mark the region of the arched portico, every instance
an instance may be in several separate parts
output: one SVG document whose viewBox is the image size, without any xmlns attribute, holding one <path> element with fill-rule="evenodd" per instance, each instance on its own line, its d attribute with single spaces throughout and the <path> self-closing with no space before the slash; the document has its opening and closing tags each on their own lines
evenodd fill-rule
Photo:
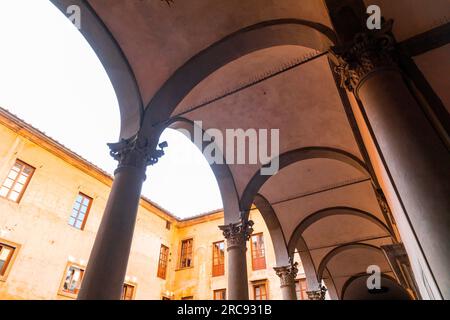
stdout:
<svg viewBox="0 0 450 320">
<path fill-rule="evenodd" d="M 296 162 L 309 159 L 321 158 L 337 160 L 347 164 L 353 167 L 362 173 L 368 175 L 367 169 L 362 161 L 353 155 L 345 151 L 328 147 L 319 147 L 313 146 L 290 151 L 280 155 L 278 160 L 280 170 Z M 240 201 L 242 208 L 249 208 L 256 193 L 271 176 L 265 175 L 261 175 L 259 170 L 252 178 L 244 191 Z M 270 163 L 265 165 L 270 167 Z"/>
<path fill-rule="evenodd" d="M 75 1 L 84 11 L 84 26 L 81 31 L 90 42 L 104 64 L 118 96 L 122 117 L 121 142 L 111 145 L 111 153 L 119 162 L 113 188 L 90 260 L 80 298 L 118 298 L 133 232 L 135 213 L 146 166 L 155 163 L 162 154 L 164 145 L 158 146 L 159 135 L 167 125 L 177 122 L 177 109 L 191 93 L 198 104 L 215 92 L 232 92 L 212 100 L 186 115 L 186 124 L 195 120 L 203 120 L 206 128 L 235 128 L 280 129 L 280 171 L 272 177 L 260 175 L 259 170 L 264 163 L 212 167 L 220 186 L 226 213 L 224 231 L 231 247 L 239 248 L 231 259 L 242 268 L 246 241 L 252 232 L 247 213 L 253 203 L 258 202 L 276 239 L 280 262 L 285 261 L 293 247 L 303 241 L 308 247 L 307 268 L 316 265 L 324 249 L 352 242 L 351 232 L 334 233 L 330 226 L 365 226 L 359 234 L 374 242 L 392 242 L 389 224 L 395 220 L 401 221 L 400 235 L 407 240 L 406 249 L 416 256 L 436 297 L 448 297 L 448 265 L 450 256 L 447 249 L 449 222 L 449 158 L 439 132 L 424 114 L 423 109 L 428 110 L 412 92 L 391 54 L 396 50 L 388 25 L 379 32 L 365 32 L 361 23 L 364 19 L 361 0 L 341 5 L 335 0 L 320 2 L 305 0 L 300 7 L 298 1 L 280 0 L 275 7 L 273 1 L 249 0 L 246 5 L 260 6 L 258 10 L 241 10 L 237 1 L 227 1 L 219 8 L 200 1 L 188 7 L 183 1 L 169 14 L 157 5 L 159 1 L 110 5 L 105 1 Z M 357 122 L 352 128 L 363 132 L 363 142 L 355 140 L 332 75 L 333 71 L 339 72 Z M 375 172 L 395 217 L 383 216 L 371 183 L 369 162 L 374 162 Z M 231 297 L 246 299 L 246 278 L 239 278 L 240 285 L 230 288 Z M 355 207 L 354 215 L 327 214 L 323 208 Z M 101 287 L 103 269 L 110 266 L 111 287 Z M 121 234 L 123 246 L 118 249 L 107 244 L 117 234 Z M 315 59 L 306 59 L 292 68 L 282 67 L 303 57 L 321 53 Z M 331 235 L 335 244 L 315 230 L 319 225 Z M 337 70 L 331 69 L 327 58 L 321 55 L 328 50 Z M 63 13 L 70 1 L 54 0 Z M 297 239 L 282 249 L 282 239 L 292 238 Z M 368 57 L 359 48 L 377 49 Z M 242 13 L 234 19 L 225 18 L 237 12 Z M 407 34 L 408 28 L 402 23 L 402 35 Z M 304 220 L 303 231 L 294 231 Z M 314 217 L 306 218 L 309 212 L 319 212 Z M 226 91 L 245 82 L 238 90 Z M 119 15 L 128 23 L 117 23 Z M 364 157 L 361 150 L 365 150 L 369 157 Z M 268 77 L 255 77 L 262 73 Z"/>
</svg>

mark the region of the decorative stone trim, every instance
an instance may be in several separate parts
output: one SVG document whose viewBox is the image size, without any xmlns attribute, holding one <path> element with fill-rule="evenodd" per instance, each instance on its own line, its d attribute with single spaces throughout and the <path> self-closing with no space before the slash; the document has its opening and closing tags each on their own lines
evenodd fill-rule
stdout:
<svg viewBox="0 0 450 320">
<path fill-rule="evenodd" d="M 390 219 L 391 223 L 395 225 L 396 223 L 389 206 L 382 190 L 380 189 L 376 189 L 375 192 L 376 196 L 379 206 L 382 211 L 384 215 Z"/>
<path fill-rule="evenodd" d="M 380 246 L 390 266 L 396 277 L 402 286 L 413 295 L 415 299 L 420 299 L 420 293 L 418 289 L 417 285 L 411 266 L 408 255 L 404 246 L 403 243 L 395 243 L 393 244 Z"/>
<path fill-rule="evenodd" d="M 324 286 L 320 286 L 320 289 L 318 290 L 308 291 L 306 292 L 308 296 L 309 300 L 325 300 L 325 295 L 327 290 Z"/>
<path fill-rule="evenodd" d="M 136 135 L 128 139 L 124 139 L 117 143 L 109 143 L 108 145 L 110 149 L 110 155 L 119 162 L 117 170 L 126 167 L 132 167 L 143 170 L 149 165 L 152 165 L 156 163 L 160 157 L 164 155 L 163 149 L 168 146 L 166 142 L 164 142 L 159 144 L 159 149 L 145 137 Z"/>
<path fill-rule="evenodd" d="M 397 64 L 397 60 L 395 50 L 395 40 L 391 34 L 392 24 L 392 19 L 384 24 L 381 30 L 371 31 L 360 33 L 356 35 L 353 42 L 347 45 L 337 46 L 330 49 L 331 56 L 336 64 L 335 71 L 340 76 L 341 82 L 341 87 L 345 88 L 357 94 L 358 88 L 365 79 L 371 74 L 383 69 L 398 69 Z"/>
<path fill-rule="evenodd" d="M 280 277 L 281 287 L 292 286 L 296 285 L 295 284 L 295 279 L 297 275 L 298 271 L 298 262 L 296 262 L 290 264 L 286 266 L 274 267 L 276 274 Z"/>
<path fill-rule="evenodd" d="M 227 241 L 227 250 L 237 247 L 245 247 L 247 242 L 250 238 L 250 237 L 253 232 L 253 228 L 254 222 L 251 220 L 241 219 L 241 221 L 236 223 L 232 223 L 225 225 L 219 226 L 219 229 L 223 231 L 223 235 Z"/>
</svg>

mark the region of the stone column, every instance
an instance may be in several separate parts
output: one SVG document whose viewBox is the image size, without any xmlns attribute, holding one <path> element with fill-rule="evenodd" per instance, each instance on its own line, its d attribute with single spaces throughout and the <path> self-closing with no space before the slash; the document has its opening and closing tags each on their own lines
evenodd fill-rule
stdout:
<svg viewBox="0 0 450 320">
<path fill-rule="evenodd" d="M 219 226 L 219 229 L 223 231 L 223 235 L 227 241 L 228 263 L 227 275 L 228 279 L 228 300 L 249 300 L 247 271 L 246 252 L 247 251 L 246 244 L 250 237 L 253 231 L 253 221 L 244 219 L 236 223 L 231 223 L 227 225 Z"/>
<path fill-rule="evenodd" d="M 297 300 L 296 292 L 295 287 L 295 279 L 297 275 L 298 271 L 298 263 L 296 262 L 290 264 L 286 266 L 274 267 L 275 272 L 280 278 L 281 285 L 280 286 L 282 294 L 283 300 Z"/>
<path fill-rule="evenodd" d="M 316 290 L 307 291 L 306 293 L 307 293 L 309 300 L 325 300 L 325 297 L 327 289 L 323 286 L 320 285 L 320 288 Z"/>
<path fill-rule="evenodd" d="M 162 149 L 157 150 L 144 138 L 135 137 L 115 144 L 109 144 L 112 156 L 119 161 L 118 167 L 115 171 L 113 184 L 97 235 L 91 253 L 78 297 L 79 300 L 120 300 L 133 236 L 142 185 L 145 179 L 145 171 L 147 166 L 155 163 L 164 153 Z M 162 143 L 162 147 L 167 146 Z"/>
<path fill-rule="evenodd" d="M 363 112 L 366 116 L 368 127 L 372 130 L 375 140 L 403 207 L 424 256 L 443 297 L 450 300 L 450 252 L 449 248 L 450 238 L 450 153 L 409 89 L 397 64 L 398 55 L 395 48 L 395 42 L 391 34 L 391 24 L 387 23 L 381 31 L 358 34 L 353 42 L 345 46 L 332 48 L 333 56 L 338 66 L 336 70 L 340 74 L 343 86 L 353 93 L 362 104 Z"/>
</svg>

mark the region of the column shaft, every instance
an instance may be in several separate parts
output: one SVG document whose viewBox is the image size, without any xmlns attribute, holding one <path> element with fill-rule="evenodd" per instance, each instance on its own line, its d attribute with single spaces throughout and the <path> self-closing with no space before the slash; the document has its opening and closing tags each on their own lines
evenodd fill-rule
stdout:
<svg viewBox="0 0 450 320">
<path fill-rule="evenodd" d="M 128 167 L 116 173 L 111 192 L 109 196 L 107 204 L 95 241 L 84 276 L 82 286 L 78 296 L 79 300 L 92 299 L 120 299 L 122 292 L 133 235 L 143 180 L 142 171 L 132 167 Z"/>
<path fill-rule="evenodd" d="M 245 243 L 243 247 L 232 247 L 227 249 L 228 255 L 228 276 L 227 274 L 228 282 L 228 300 L 249 300 L 248 283 L 247 269 L 246 254 L 246 248 Z"/>
<path fill-rule="evenodd" d="M 368 122 L 367 126 L 372 130 L 374 138 L 403 207 L 404 211 L 434 278 L 429 280 L 436 282 L 444 298 L 450 299 L 450 251 L 449 247 L 450 239 L 450 153 L 408 87 L 397 62 L 400 57 L 396 50 L 395 41 L 392 36 L 392 22 L 388 21 L 380 31 L 367 32 L 356 35 L 353 43 L 331 49 L 332 57 L 337 58 L 338 66 L 335 70 L 340 73 L 343 86 L 354 93 L 361 103 Z"/>
<path fill-rule="evenodd" d="M 228 280 L 228 300 L 249 300 L 247 268 L 246 253 L 246 244 L 252 232 L 253 221 L 243 219 L 239 222 L 218 227 L 223 231 L 224 236 L 227 240 L 228 264 L 227 274 Z"/>
<path fill-rule="evenodd" d="M 164 153 L 162 148 L 167 147 L 166 143 L 159 144 L 160 150 L 146 138 L 137 135 L 129 139 L 113 144 L 109 144 L 111 157 L 120 162 L 116 170 L 114 181 L 89 260 L 78 297 L 81 300 L 119 300 L 121 297 L 133 235 L 142 187 L 145 177 L 146 166 L 155 164 Z"/>
<path fill-rule="evenodd" d="M 358 91 L 358 95 L 362 103 L 369 122 L 404 206 L 406 212 L 432 271 L 445 298 L 450 298 L 450 275 L 448 271 L 450 264 L 450 252 L 449 248 L 450 238 L 450 158 L 449 153 L 407 87 L 400 73 L 393 70 L 386 70 L 373 75 L 363 82 Z"/>
</svg>

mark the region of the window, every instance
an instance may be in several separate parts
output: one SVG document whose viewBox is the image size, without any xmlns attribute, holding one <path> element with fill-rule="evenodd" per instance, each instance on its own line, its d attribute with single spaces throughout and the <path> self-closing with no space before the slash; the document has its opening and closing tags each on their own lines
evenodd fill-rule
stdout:
<svg viewBox="0 0 450 320">
<path fill-rule="evenodd" d="M 212 275 L 213 277 L 218 276 L 220 276 L 224 275 L 224 263 L 225 255 L 224 246 L 224 241 L 221 241 L 213 243 L 213 266 Z"/>
<path fill-rule="evenodd" d="M 184 296 L 186 297 L 182 297 L 181 300 L 193 300 L 193 296 Z"/>
<path fill-rule="evenodd" d="M 253 284 L 254 300 L 268 300 L 267 287 L 267 282 L 265 281 L 263 282 L 261 282 Z"/>
<path fill-rule="evenodd" d="M 181 245 L 180 260 L 180 268 L 187 268 L 192 266 L 192 255 L 193 247 L 192 249 L 193 239 L 187 239 L 182 241 Z"/>
<path fill-rule="evenodd" d="M 161 245 L 159 259 L 157 275 L 159 278 L 166 279 L 166 274 L 168 259 L 169 252 L 169 248 L 163 245 Z"/>
<path fill-rule="evenodd" d="M 170 230 L 171 226 L 171 222 L 170 221 L 166 221 L 166 229 L 169 230 Z"/>
<path fill-rule="evenodd" d="M 9 173 L 0 189 L 0 196 L 19 203 L 21 199 L 31 178 L 33 174 L 35 169 L 32 167 L 17 159 L 14 165 L 9 172 Z"/>
<path fill-rule="evenodd" d="M 220 289 L 218 290 L 214 290 L 214 300 L 226 300 L 226 289 Z"/>
<path fill-rule="evenodd" d="M 264 269 L 266 268 L 265 255 L 264 242 L 262 233 L 252 235 L 251 240 L 251 248 L 252 262 L 252 266 L 253 270 L 257 270 Z"/>
<path fill-rule="evenodd" d="M 72 209 L 72 213 L 69 219 L 69 225 L 78 229 L 83 230 L 86 222 L 87 218 L 92 202 L 92 198 L 89 197 L 81 193 L 79 193 L 76 199 Z"/>
<path fill-rule="evenodd" d="M 296 294 L 298 300 L 308 300 L 308 297 L 306 292 L 307 290 L 306 279 L 298 279 L 300 280 L 296 280 L 295 284 Z"/>
<path fill-rule="evenodd" d="M 84 268 L 78 265 L 70 262 L 67 266 L 60 291 L 61 294 L 71 297 L 75 298 L 78 293 L 80 289 L 84 273 Z"/>
<path fill-rule="evenodd" d="M 20 246 L 18 244 L 14 244 L 8 241 L 0 239 L 0 281 L 5 281 L 12 265 L 14 259 Z"/>
<path fill-rule="evenodd" d="M 130 284 L 128 283 L 124 283 L 123 288 L 121 299 L 124 300 L 132 300 L 134 299 L 135 289 L 135 285 Z"/>
</svg>

